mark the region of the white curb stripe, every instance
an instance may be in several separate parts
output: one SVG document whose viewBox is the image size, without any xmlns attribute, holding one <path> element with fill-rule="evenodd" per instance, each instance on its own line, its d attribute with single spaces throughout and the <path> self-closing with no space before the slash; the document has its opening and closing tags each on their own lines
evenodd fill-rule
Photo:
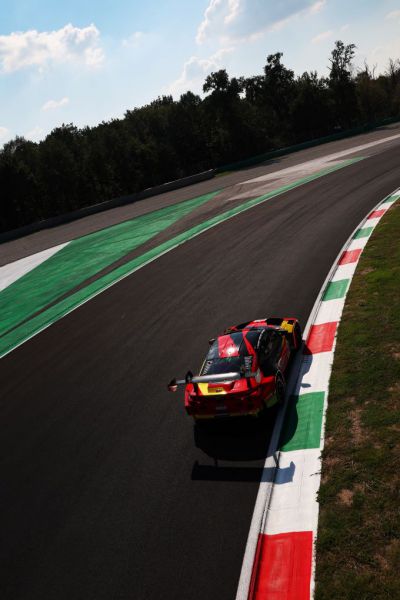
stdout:
<svg viewBox="0 0 400 600">
<path fill-rule="evenodd" d="M 369 239 L 369 235 L 368 237 L 366 237 L 354 239 L 348 247 L 348 249 L 349 251 L 362 248 L 363 250 Z"/>
<path fill-rule="evenodd" d="M 276 480 L 273 489 L 272 496 L 268 512 L 268 516 L 264 533 L 271 534 L 286 533 L 296 531 L 312 531 L 316 529 L 318 518 L 318 505 L 314 502 L 309 502 L 310 498 L 314 498 L 320 486 L 320 448 L 315 449 L 297 450 L 281 453 L 278 473 L 284 473 L 283 477 L 287 477 L 286 473 L 293 473 L 293 481 L 286 483 L 280 483 Z"/>
<path fill-rule="evenodd" d="M 372 227 L 374 228 L 380 220 L 383 217 L 374 217 L 376 218 L 371 218 L 366 221 L 365 224 L 365 226 L 360 230 L 366 229 Z M 385 211 L 386 213 L 386 210 Z"/>
<path fill-rule="evenodd" d="M 328 389 L 328 384 L 333 362 L 333 351 L 328 351 L 311 356 L 305 356 L 302 362 L 299 374 L 299 380 L 295 390 L 295 394 L 298 395 L 306 394 L 314 392 L 322 392 L 327 393 Z"/>
<path fill-rule="evenodd" d="M 339 299 L 335 299 L 322 302 L 320 309 L 317 314 L 314 321 L 314 325 L 316 325 L 331 322 L 339 321 L 341 317 L 344 306 L 345 298 L 341 298 Z"/>
<path fill-rule="evenodd" d="M 343 265 L 339 265 L 335 271 L 330 281 L 334 282 L 337 281 L 351 279 L 353 276 L 356 269 L 357 263 L 351 263 Z"/>
</svg>

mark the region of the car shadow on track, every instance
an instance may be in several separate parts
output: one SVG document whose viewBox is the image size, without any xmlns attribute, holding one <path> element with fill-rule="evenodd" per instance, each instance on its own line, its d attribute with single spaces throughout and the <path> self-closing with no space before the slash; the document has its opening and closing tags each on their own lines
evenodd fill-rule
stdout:
<svg viewBox="0 0 400 600">
<path fill-rule="evenodd" d="M 206 465 L 200 465 L 196 460 L 192 470 L 192 480 L 215 481 L 266 482 L 273 482 L 281 484 L 293 481 L 295 466 L 293 460 L 288 467 L 282 468 L 277 471 L 275 467 L 233 467 L 219 466 L 218 463 L 214 466 Z M 278 472 L 279 477 L 276 476 Z"/>
<path fill-rule="evenodd" d="M 191 480 L 246 481 L 274 482 L 280 484 L 293 481 L 296 466 L 292 461 L 289 466 L 282 468 L 277 465 L 269 467 L 264 467 L 264 463 L 267 457 L 277 412 L 276 407 L 269 410 L 262 419 L 244 419 L 234 418 L 230 420 L 206 423 L 202 426 L 194 425 L 194 441 L 197 448 L 213 459 L 215 465 L 203 465 L 196 461 L 193 466 L 191 474 Z M 298 412 L 299 394 L 307 392 L 309 384 L 301 382 L 303 378 L 311 368 L 313 357 L 304 344 L 301 358 L 291 367 L 295 369 L 292 374 L 295 379 L 291 396 L 288 402 L 284 423 L 280 435 L 278 449 L 292 441 L 296 434 L 299 421 Z M 219 461 L 241 462 L 255 461 L 257 466 L 247 465 L 221 465 Z"/>
<path fill-rule="evenodd" d="M 211 458 L 216 459 L 234 461 L 248 461 L 266 458 L 276 416 L 276 410 L 271 408 L 264 419 L 238 418 L 207 422 L 203 424 L 195 424 L 193 429 L 195 446 L 200 449 Z"/>
<path fill-rule="evenodd" d="M 213 459 L 214 465 L 203 465 L 196 461 L 192 467 L 191 480 L 253 481 L 269 481 L 274 477 L 275 468 L 264 468 L 263 464 L 267 456 L 276 415 L 276 411 L 271 409 L 263 420 L 242 419 L 238 418 L 225 421 L 212 422 L 205 425 L 194 425 L 194 445 L 207 455 Z M 256 466 L 239 464 L 224 466 L 220 465 L 221 461 L 240 463 L 255 462 Z"/>
</svg>

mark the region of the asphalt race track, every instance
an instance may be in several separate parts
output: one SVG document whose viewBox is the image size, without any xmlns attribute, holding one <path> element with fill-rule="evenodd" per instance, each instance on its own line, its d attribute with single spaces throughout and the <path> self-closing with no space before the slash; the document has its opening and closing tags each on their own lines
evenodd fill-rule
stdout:
<svg viewBox="0 0 400 600">
<path fill-rule="evenodd" d="M 252 513 L 263 466 L 272 424 L 225 427 L 222 431 L 194 437 L 193 424 L 183 411 L 182 394 L 167 394 L 166 385 L 171 377 L 199 367 L 209 339 L 229 324 L 270 315 L 298 316 L 304 326 L 317 294 L 338 251 L 362 218 L 387 194 L 400 185 L 400 144 L 396 144 L 352 165 L 286 193 L 233 218 L 177 248 L 118 283 L 0 360 L 1 418 L 0 596 L 2 600 L 201 599 L 232 600 L 235 596 Z"/>
</svg>

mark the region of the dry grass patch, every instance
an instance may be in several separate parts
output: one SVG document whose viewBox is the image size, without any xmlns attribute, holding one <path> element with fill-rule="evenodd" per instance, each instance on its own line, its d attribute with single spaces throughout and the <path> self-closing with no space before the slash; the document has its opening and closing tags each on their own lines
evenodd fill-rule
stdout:
<svg viewBox="0 0 400 600">
<path fill-rule="evenodd" d="M 388 386 L 388 391 L 391 393 L 398 395 L 397 398 L 398 400 L 400 396 L 400 382 L 395 382 L 395 384 L 389 387 Z"/>
<path fill-rule="evenodd" d="M 363 429 L 361 423 L 361 417 L 362 409 L 359 407 L 356 408 L 349 413 L 349 417 L 351 421 L 351 427 L 352 441 L 357 445 L 361 444 L 364 438 Z"/>
<path fill-rule="evenodd" d="M 339 492 L 338 497 L 338 502 L 346 506 L 351 506 L 353 502 L 354 491 L 347 489 L 343 489 Z"/>
<path fill-rule="evenodd" d="M 361 270 L 360 271 L 360 275 L 364 275 L 363 276 L 367 275 L 372 272 L 374 272 L 375 269 L 371 268 L 373 267 L 368 267 Z"/>
</svg>

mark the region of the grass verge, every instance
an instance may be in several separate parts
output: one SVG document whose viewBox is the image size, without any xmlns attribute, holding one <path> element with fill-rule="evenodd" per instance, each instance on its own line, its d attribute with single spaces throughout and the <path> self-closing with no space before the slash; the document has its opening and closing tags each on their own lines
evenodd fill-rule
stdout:
<svg viewBox="0 0 400 600">
<path fill-rule="evenodd" d="M 316 584 L 316 600 L 346 599 L 371 600 L 400 598 L 399 570 L 400 562 L 399 517 L 400 463 L 400 258 L 400 205 L 398 201 L 383 218 L 364 250 L 349 292 L 339 330 L 330 387 L 322 468 L 322 481 L 319 494 L 320 512 L 317 545 Z"/>
</svg>

